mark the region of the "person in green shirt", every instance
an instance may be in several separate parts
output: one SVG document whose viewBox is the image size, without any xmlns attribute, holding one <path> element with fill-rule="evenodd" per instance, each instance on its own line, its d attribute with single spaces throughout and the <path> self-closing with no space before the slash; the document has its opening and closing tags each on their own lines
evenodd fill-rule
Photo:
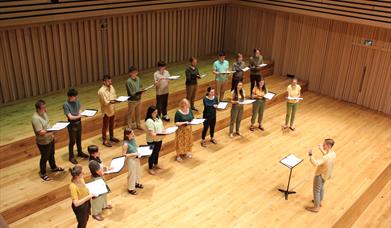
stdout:
<svg viewBox="0 0 391 228">
<path fill-rule="evenodd" d="M 55 143 L 54 136 L 53 132 L 46 130 L 51 127 L 49 123 L 49 119 L 46 110 L 46 105 L 44 100 L 38 100 L 35 104 L 36 111 L 32 117 L 32 125 L 34 132 L 36 136 L 36 143 L 40 151 L 41 157 L 39 164 L 40 166 L 40 170 L 39 174 L 41 178 L 46 182 L 52 179 L 47 175 L 46 170 L 46 164 L 49 160 L 50 167 L 53 172 L 60 172 L 64 171 L 64 169 L 56 165 L 55 156 L 54 157 L 55 151 Z"/>
<path fill-rule="evenodd" d="M 195 118 L 190 107 L 190 102 L 186 99 L 182 99 L 179 104 L 179 108 L 175 114 L 175 123 L 178 128 L 176 132 L 176 137 L 175 139 L 177 156 L 176 159 L 179 162 L 183 161 L 182 157 L 193 158 L 191 153 L 193 144 L 192 127 L 189 123 Z"/>
<path fill-rule="evenodd" d="M 152 176 L 156 174 L 155 170 L 161 169 L 161 168 L 158 164 L 159 153 L 161 149 L 163 136 L 159 136 L 158 133 L 162 133 L 165 129 L 162 121 L 158 114 L 158 109 L 154 106 L 150 106 L 147 111 L 147 113 L 145 119 L 145 123 L 147 131 L 146 138 L 147 144 L 153 147 L 153 151 L 151 155 L 148 160 L 149 172 Z"/>
<path fill-rule="evenodd" d="M 128 70 L 129 77 L 127 80 L 126 85 L 127 93 L 129 97 L 128 102 L 128 107 L 127 124 L 129 128 L 133 128 L 141 130 L 143 130 L 141 126 L 140 119 L 141 97 L 143 90 L 142 91 L 142 86 L 140 78 L 138 77 L 138 73 L 137 69 L 133 66 L 130 66 Z"/>
<path fill-rule="evenodd" d="M 216 95 L 219 101 L 221 101 L 224 99 L 224 95 L 227 82 L 227 78 L 229 74 L 229 63 L 225 58 L 225 53 L 220 51 L 219 55 L 219 59 L 214 62 L 213 67 L 213 73 L 216 75 L 215 80 Z"/>
<path fill-rule="evenodd" d="M 256 82 L 256 86 L 253 88 L 252 93 L 252 99 L 256 99 L 252 106 L 252 115 L 250 129 L 252 131 L 254 131 L 254 125 L 258 115 L 258 124 L 259 124 L 258 128 L 263 131 L 264 131 L 263 125 L 262 125 L 264 109 L 265 109 L 265 100 L 264 96 L 266 95 L 268 91 L 266 87 L 265 82 L 266 81 L 262 80 L 258 82 Z"/>
<path fill-rule="evenodd" d="M 142 189 L 144 185 L 140 184 L 141 176 L 141 172 L 139 154 L 137 153 L 138 147 L 133 130 L 130 128 L 125 128 L 124 131 L 124 140 L 122 148 L 122 154 L 127 157 L 128 169 L 128 190 L 129 194 L 133 195 L 137 195 L 138 193 L 135 188 L 139 188 Z"/>
</svg>

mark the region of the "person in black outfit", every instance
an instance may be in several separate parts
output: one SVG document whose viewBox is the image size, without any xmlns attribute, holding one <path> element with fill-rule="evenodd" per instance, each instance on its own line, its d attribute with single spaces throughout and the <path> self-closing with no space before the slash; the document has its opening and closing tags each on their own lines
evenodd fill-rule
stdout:
<svg viewBox="0 0 391 228">
<path fill-rule="evenodd" d="M 217 142 L 214 138 L 214 134 L 216 122 L 216 109 L 218 104 L 218 100 L 215 96 L 215 91 L 212 87 L 208 87 L 206 96 L 204 97 L 203 102 L 204 106 L 203 117 L 205 120 L 203 124 L 204 125 L 202 133 L 202 138 L 201 145 L 206 148 L 206 143 L 205 139 L 208 129 L 209 127 L 210 129 L 210 134 L 211 138 L 210 140 L 213 144 L 217 144 Z"/>
<path fill-rule="evenodd" d="M 263 64 L 263 57 L 261 54 L 261 53 L 260 49 L 256 48 L 254 48 L 253 52 L 253 56 L 251 56 L 249 61 L 250 73 L 250 83 L 251 81 L 250 91 L 252 91 L 258 81 L 263 80 L 263 78 L 260 71 L 261 70 L 261 66 L 259 65 Z"/>
<path fill-rule="evenodd" d="M 195 108 L 194 103 L 196 97 L 197 91 L 197 80 L 201 78 L 199 72 L 198 68 L 196 67 L 197 63 L 197 59 L 195 57 L 191 57 L 190 60 L 190 65 L 187 67 L 185 72 L 186 76 L 186 98 L 190 101 L 191 107 L 191 109 L 198 112 L 199 111 Z"/>
</svg>

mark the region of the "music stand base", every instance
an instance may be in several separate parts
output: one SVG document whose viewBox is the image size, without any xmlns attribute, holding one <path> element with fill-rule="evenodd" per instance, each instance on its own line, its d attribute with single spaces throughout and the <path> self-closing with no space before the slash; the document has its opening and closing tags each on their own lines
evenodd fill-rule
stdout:
<svg viewBox="0 0 391 228">
<path fill-rule="evenodd" d="M 295 191 L 291 191 L 282 189 L 278 189 L 279 191 L 284 193 L 285 195 L 285 200 L 289 199 L 288 198 L 288 195 L 291 194 L 296 194 L 296 192 Z"/>
</svg>

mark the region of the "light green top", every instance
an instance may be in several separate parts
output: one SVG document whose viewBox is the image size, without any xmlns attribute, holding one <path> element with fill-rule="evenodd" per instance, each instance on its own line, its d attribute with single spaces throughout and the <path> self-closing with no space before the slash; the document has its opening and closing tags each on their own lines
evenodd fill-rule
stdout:
<svg viewBox="0 0 391 228">
<path fill-rule="evenodd" d="M 51 127 L 50 126 L 49 123 L 49 119 L 46 113 L 46 112 L 41 115 L 37 112 L 35 112 L 32 117 L 32 125 L 34 132 L 36 136 L 36 143 L 40 145 L 46 145 L 53 141 L 54 137 L 53 133 L 51 132 L 47 132 L 47 133 L 43 135 L 39 135 L 38 131 L 39 132 L 42 130 L 46 130 Z"/>
<path fill-rule="evenodd" d="M 229 62 L 226 60 L 225 59 L 222 63 L 220 60 L 216 60 L 213 65 L 213 69 L 217 72 L 219 72 L 219 74 L 217 74 L 215 80 L 218 81 L 226 81 L 227 79 L 228 74 L 221 72 L 227 72 L 229 69 Z"/>
<path fill-rule="evenodd" d="M 154 120 L 150 118 L 145 122 L 145 125 L 148 131 L 154 131 L 155 133 L 160 132 L 162 132 L 164 128 L 162 120 L 159 118 L 158 118 Z M 148 133 L 147 132 L 146 137 L 147 142 L 157 142 L 162 140 L 163 139 L 159 136 L 153 136 Z"/>
</svg>

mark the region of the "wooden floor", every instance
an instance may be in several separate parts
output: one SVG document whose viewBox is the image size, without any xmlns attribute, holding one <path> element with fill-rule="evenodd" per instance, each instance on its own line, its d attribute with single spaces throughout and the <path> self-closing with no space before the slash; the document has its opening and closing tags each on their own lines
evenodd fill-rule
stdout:
<svg viewBox="0 0 391 228">
<path fill-rule="evenodd" d="M 381 192 L 377 196 L 373 201 L 361 215 L 357 220 L 352 227 L 355 228 L 387 228 L 391 227 L 391 181 L 389 181 L 387 185 L 385 185 Z"/>
<path fill-rule="evenodd" d="M 130 196 L 126 191 L 126 173 L 107 181 L 112 191 L 108 198 L 114 209 L 105 213 L 106 219 L 102 222 L 90 220 L 89 227 L 250 227 L 299 227 L 321 224 L 321 227 L 331 227 L 371 184 L 390 163 L 391 153 L 391 118 L 348 103 L 339 101 L 308 92 L 300 106 L 297 119 L 297 132 L 282 132 L 281 127 L 285 114 L 285 104 L 281 103 L 267 109 L 265 116 L 265 132 L 248 132 L 249 119 L 242 120 L 242 131 L 244 137 L 228 138 L 228 129 L 223 129 L 216 134 L 219 145 L 210 145 L 204 150 L 197 141 L 194 146 L 194 158 L 179 164 L 174 161 L 174 153 L 169 153 L 159 160 L 164 169 L 157 177 L 148 175 L 144 164 L 142 182 L 145 186 L 138 196 Z M 336 141 L 337 161 L 333 179 L 326 183 L 326 194 L 322 209 L 317 215 L 304 210 L 305 206 L 309 205 L 312 198 L 312 181 L 314 169 L 308 161 L 306 153 L 310 147 L 314 148 L 326 137 L 333 137 Z M 68 227 L 75 226 L 76 220 L 70 207 L 71 201 L 67 199 L 11 224 L 11 227 Z M 298 194 L 290 196 L 289 200 L 285 201 L 281 193 L 276 190 L 280 187 L 285 187 L 288 176 L 288 169 L 280 164 L 279 160 L 291 152 L 306 160 L 294 169 L 291 186 Z M 11 184 L 14 178 L 26 178 L 28 182 L 36 181 L 36 174 L 26 174 L 22 163 L 17 169 L 7 173 L 2 179 L 2 186 Z M 13 186 L 14 190 L 27 197 L 31 190 L 26 187 Z M 57 182 L 68 182 L 69 176 L 65 176 L 44 186 L 49 188 Z M 19 193 L 12 196 L 2 193 L 2 199 L 17 197 Z M 104 148 L 102 152 L 103 158 L 109 149 Z M 7 204 L 16 203 L 12 199 Z M 110 150 L 120 151 L 118 147 Z"/>
</svg>

